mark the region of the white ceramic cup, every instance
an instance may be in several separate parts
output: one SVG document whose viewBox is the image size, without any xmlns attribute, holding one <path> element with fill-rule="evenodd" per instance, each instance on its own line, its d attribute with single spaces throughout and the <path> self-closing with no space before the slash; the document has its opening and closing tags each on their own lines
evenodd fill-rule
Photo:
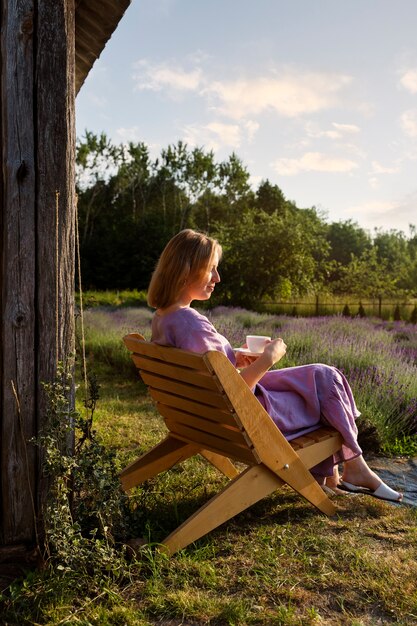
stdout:
<svg viewBox="0 0 417 626">
<path fill-rule="evenodd" d="M 267 342 L 271 340 L 271 337 L 266 336 L 254 335 L 246 335 L 246 342 L 248 349 L 252 352 L 256 354 L 262 353 L 264 349 Z"/>
</svg>

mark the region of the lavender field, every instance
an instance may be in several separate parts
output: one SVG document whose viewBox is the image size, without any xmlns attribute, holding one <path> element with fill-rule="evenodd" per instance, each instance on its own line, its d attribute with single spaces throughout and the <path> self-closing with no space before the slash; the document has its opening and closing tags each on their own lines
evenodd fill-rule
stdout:
<svg viewBox="0 0 417 626">
<path fill-rule="evenodd" d="M 217 307 L 207 313 L 218 330 L 228 338 L 232 345 L 238 346 L 245 342 L 245 334 L 264 334 L 283 337 L 288 347 L 286 356 L 277 366 L 282 367 L 318 362 L 322 362 L 336 366 L 346 375 L 352 386 L 357 403 L 362 414 L 358 421 L 363 449 L 369 452 L 416 455 L 417 451 L 417 326 L 404 322 L 389 322 L 374 318 L 347 318 L 342 316 L 305 318 L 260 314 L 236 308 Z M 145 307 L 133 308 L 93 308 L 84 313 L 86 348 L 90 368 L 97 370 L 99 375 L 118 377 L 135 374 L 121 339 L 127 332 L 139 332 L 149 339 L 152 312 Z"/>
</svg>

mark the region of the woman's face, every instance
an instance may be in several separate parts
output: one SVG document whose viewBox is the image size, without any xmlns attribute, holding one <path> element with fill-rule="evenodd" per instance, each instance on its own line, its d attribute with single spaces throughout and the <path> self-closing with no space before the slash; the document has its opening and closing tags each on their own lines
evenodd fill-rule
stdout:
<svg viewBox="0 0 417 626">
<path fill-rule="evenodd" d="M 215 287 L 216 283 L 220 282 L 220 277 L 218 272 L 219 254 L 217 250 L 216 250 L 209 267 L 208 267 L 203 275 L 186 285 L 183 291 L 182 295 L 184 299 L 190 302 L 193 300 L 200 300 L 200 301 L 209 299 Z"/>
</svg>

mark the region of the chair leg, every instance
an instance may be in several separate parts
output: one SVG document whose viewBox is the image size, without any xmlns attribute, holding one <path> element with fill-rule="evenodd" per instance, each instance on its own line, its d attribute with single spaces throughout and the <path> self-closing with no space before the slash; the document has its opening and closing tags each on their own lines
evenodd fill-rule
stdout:
<svg viewBox="0 0 417 626">
<path fill-rule="evenodd" d="M 230 460 L 230 459 L 222 455 L 206 450 L 201 450 L 200 454 L 221 472 L 226 476 L 231 479 L 235 478 L 239 473 L 239 472 Z"/>
<path fill-rule="evenodd" d="M 246 469 L 220 492 L 212 498 L 174 531 L 162 542 L 161 551 L 171 554 L 183 548 L 201 537 L 274 491 L 279 487 L 283 485 L 283 481 L 264 465 L 256 465 Z"/>
<path fill-rule="evenodd" d="M 296 491 L 322 512 L 329 516 L 336 514 L 336 508 L 310 472 L 306 468 L 300 457 L 293 461 L 289 467 L 285 467 L 280 470 L 276 470 L 276 474 Z"/>
<path fill-rule="evenodd" d="M 123 489 L 126 491 L 134 487 L 148 479 L 170 468 L 174 465 L 183 461 L 199 452 L 201 447 L 181 441 L 173 437 L 168 436 L 148 452 L 143 455 L 122 470 L 120 477 Z"/>
</svg>

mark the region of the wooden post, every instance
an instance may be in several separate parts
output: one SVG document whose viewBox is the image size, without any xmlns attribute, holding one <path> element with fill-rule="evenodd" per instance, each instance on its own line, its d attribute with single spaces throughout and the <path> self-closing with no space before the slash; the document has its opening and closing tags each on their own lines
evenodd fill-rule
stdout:
<svg viewBox="0 0 417 626">
<path fill-rule="evenodd" d="M 36 543 L 41 503 L 45 495 L 36 448 L 27 441 L 38 433 L 42 425 L 45 404 L 41 382 L 53 380 L 58 359 L 64 359 L 74 348 L 73 299 L 74 267 L 75 132 L 74 115 L 74 0 L 1 0 L 1 30 L 0 71 L 1 93 L 0 145 L 2 167 L 0 175 L 1 289 L 0 400 L 0 461 L 1 465 L 0 502 L 0 559 L 9 551 L 15 554 L 18 546 L 33 547 Z"/>
</svg>

